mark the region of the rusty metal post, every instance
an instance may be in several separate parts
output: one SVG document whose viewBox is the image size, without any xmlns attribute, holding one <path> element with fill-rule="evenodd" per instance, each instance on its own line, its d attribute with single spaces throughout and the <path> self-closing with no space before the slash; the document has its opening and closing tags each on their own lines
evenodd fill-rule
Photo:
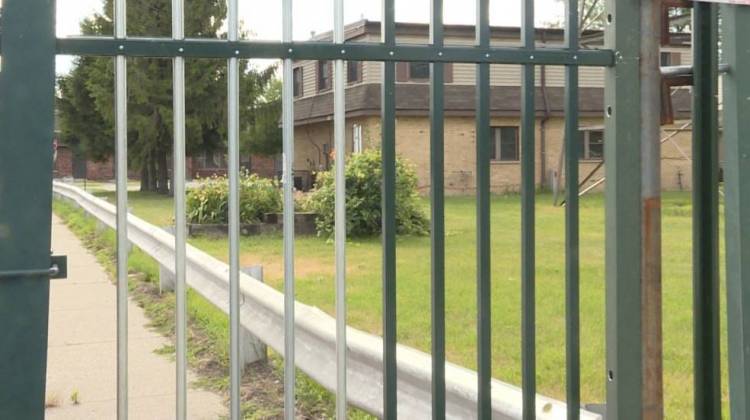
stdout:
<svg viewBox="0 0 750 420">
<path fill-rule="evenodd" d="M 642 347 L 643 361 L 642 416 L 644 420 L 659 420 L 663 418 L 663 395 L 661 271 L 661 178 L 660 174 L 661 152 L 660 132 L 661 86 L 660 57 L 661 19 L 662 10 L 660 0 L 641 0 L 641 34 L 642 40 L 640 50 L 641 105 L 642 207 Z"/>
</svg>

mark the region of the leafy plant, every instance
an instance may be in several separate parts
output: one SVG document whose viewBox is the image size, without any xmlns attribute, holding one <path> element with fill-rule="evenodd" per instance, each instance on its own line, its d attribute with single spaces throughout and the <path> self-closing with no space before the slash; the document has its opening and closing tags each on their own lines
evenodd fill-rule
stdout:
<svg viewBox="0 0 750 420">
<path fill-rule="evenodd" d="M 188 222 L 196 224 L 228 224 L 228 179 L 224 176 L 215 176 L 200 181 L 197 187 L 191 188 L 188 192 L 186 202 Z M 240 178 L 240 223 L 259 223 L 266 213 L 280 212 L 282 208 L 281 194 L 278 183 L 274 180 L 262 178 L 255 174 L 243 173 Z"/>
<path fill-rule="evenodd" d="M 364 236 L 378 234 L 381 230 L 382 216 L 381 203 L 382 166 L 380 150 L 369 150 L 359 154 L 352 155 L 347 162 L 345 172 L 347 194 L 346 195 L 347 233 L 351 236 Z M 428 220 L 420 205 L 417 190 L 417 179 L 414 169 L 403 158 L 397 158 L 396 165 L 396 221 L 398 232 L 402 234 L 426 234 L 428 230 Z M 309 196 L 306 203 L 307 209 L 317 214 L 316 227 L 320 236 L 332 236 L 334 231 L 335 183 L 334 169 L 329 171 L 318 173 L 314 190 Z"/>
<path fill-rule="evenodd" d="M 74 390 L 71 394 L 70 399 L 73 404 L 76 405 L 80 404 L 80 399 L 79 392 L 78 390 Z"/>
</svg>

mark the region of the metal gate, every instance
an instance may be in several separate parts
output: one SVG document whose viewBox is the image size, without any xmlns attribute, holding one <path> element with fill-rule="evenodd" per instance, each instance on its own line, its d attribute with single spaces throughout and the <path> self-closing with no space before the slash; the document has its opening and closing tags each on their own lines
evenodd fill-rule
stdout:
<svg viewBox="0 0 750 420">
<path fill-rule="evenodd" d="M 239 419 L 239 135 L 239 59 L 266 58 L 283 59 L 283 92 L 285 316 L 285 418 L 294 419 L 294 212 L 292 170 L 294 158 L 292 59 L 335 60 L 336 229 L 337 417 L 346 418 L 345 272 L 344 97 L 344 60 L 382 61 L 383 255 L 384 418 L 396 419 L 396 344 L 395 103 L 396 61 L 430 61 L 432 293 L 432 418 L 445 418 L 444 102 L 445 62 L 476 63 L 477 202 L 478 418 L 491 418 L 490 275 L 490 64 L 518 64 L 522 66 L 522 362 L 523 418 L 535 419 L 535 182 L 535 131 L 534 70 L 537 65 L 565 65 L 566 143 L 566 356 L 568 419 L 578 419 L 580 403 L 579 306 L 578 149 L 574 146 L 578 125 L 578 72 L 581 65 L 606 67 L 606 300 L 607 370 L 600 379 L 607 382 L 607 419 L 641 419 L 644 399 L 641 274 L 648 256 L 642 254 L 643 232 L 641 126 L 641 19 L 640 2 L 607 0 L 605 50 L 587 50 L 579 48 L 578 0 L 567 0 L 564 48 L 536 48 L 533 0 L 523 0 L 522 46 L 502 47 L 490 45 L 489 0 L 478 0 L 475 46 L 445 46 L 442 0 L 432 0 L 429 45 L 396 44 L 394 0 L 383 0 L 382 39 L 378 44 L 344 43 L 343 0 L 334 0 L 334 42 L 292 42 L 292 0 L 283 0 L 283 42 L 242 41 L 238 39 L 238 0 L 229 0 L 228 40 L 184 39 L 183 0 L 173 0 L 173 35 L 171 39 L 131 38 L 126 35 L 125 0 L 115 0 L 115 37 L 56 39 L 54 0 L 3 0 L 0 89 L 0 373 L 0 418 L 43 418 L 44 406 L 50 254 L 50 225 L 55 55 L 59 54 L 112 56 L 116 61 L 117 279 L 127 279 L 127 164 L 126 69 L 128 57 L 162 57 L 174 59 L 174 184 L 176 229 L 177 371 L 177 418 L 186 419 L 185 146 L 184 57 L 225 58 L 228 66 L 229 117 L 230 235 L 231 415 Z M 717 5 L 695 3 L 694 74 L 694 244 L 695 418 L 720 419 L 718 270 L 717 43 Z M 746 47 L 750 34 L 750 8 L 723 6 L 723 55 L 729 67 L 725 88 L 727 286 L 732 419 L 750 416 L 750 355 L 746 350 L 750 331 L 750 249 L 750 141 L 739 137 L 750 130 L 750 51 Z M 118 418 L 127 419 L 127 281 L 118 281 Z"/>
</svg>

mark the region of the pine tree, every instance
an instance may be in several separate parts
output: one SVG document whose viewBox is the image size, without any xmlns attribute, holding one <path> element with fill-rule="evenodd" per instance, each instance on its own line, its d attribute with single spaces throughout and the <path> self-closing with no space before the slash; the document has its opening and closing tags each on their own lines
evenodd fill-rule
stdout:
<svg viewBox="0 0 750 420">
<path fill-rule="evenodd" d="M 128 132 L 129 166 L 141 172 L 141 190 L 169 193 L 170 158 L 173 143 L 172 98 L 172 63 L 170 59 L 146 58 L 129 58 L 128 63 Z M 105 160 L 114 154 L 113 128 L 114 124 L 114 59 L 99 57 L 79 57 L 69 75 L 60 78 L 58 104 L 63 142 L 78 146 L 91 160 Z M 224 150 L 226 146 L 226 61 L 217 59 L 186 59 L 186 147 L 188 154 L 200 151 Z M 257 131 L 255 109 L 262 105 L 266 108 L 265 94 L 274 79 L 275 67 L 257 71 L 245 61 L 241 63 L 241 131 L 244 150 L 254 150 L 253 144 L 258 141 L 265 145 L 260 149 L 270 154 L 277 153 L 281 142 L 278 130 L 279 109 L 277 115 L 269 117 L 264 114 L 259 120 L 262 125 L 270 118 L 274 120 L 276 130 L 267 130 L 263 139 L 252 138 Z M 128 4 L 127 31 L 129 37 L 171 37 L 171 2 L 167 0 L 130 0 Z M 185 33 L 188 38 L 214 38 L 225 37 L 221 30 L 226 17 L 226 3 L 222 0 L 185 0 Z M 113 35 L 113 0 L 104 0 L 104 14 L 97 14 L 81 23 L 82 34 L 92 36 Z"/>
</svg>

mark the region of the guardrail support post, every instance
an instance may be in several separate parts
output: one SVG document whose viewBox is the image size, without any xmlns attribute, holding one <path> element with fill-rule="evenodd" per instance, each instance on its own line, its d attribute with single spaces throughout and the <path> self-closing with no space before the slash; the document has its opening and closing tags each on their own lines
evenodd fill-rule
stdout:
<svg viewBox="0 0 750 420">
<path fill-rule="evenodd" d="M 174 272 L 165 266 L 160 264 L 159 267 L 159 287 L 160 293 L 168 292 L 173 292 L 175 287 L 175 277 Z"/>
<path fill-rule="evenodd" d="M 243 368 L 243 373 L 246 366 L 253 363 L 263 361 L 267 361 L 267 345 L 254 335 L 247 329 L 242 326 L 240 335 L 241 339 L 241 346 L 240 355 Z M 257 265 L 240 269 L 242 272 L 254 278 L 261 283 L 263 282 L 263 266 Z M 245 304 L 244 296 L 240 295 L 240 304 L 243 305 Z"/>
<path fill-rule="evenodd" d="M 243 327 L 241 330 L 241 349 L 240 353 L 243 370 L 247 365 L 262 361 L 267 361 L 267 346 L 258 338 Z M 173 270 L 163 265 L 159 265 L 159 283 L 160 293 L 167 291 L 174 291 L 175 285 L 175 276 Z M 240 269 L 243 273 L 252 277 L 263 283 L 263 266 L 252 266 Z M 244 297 L 241 296 L 241 304 L 244 304 Z"/>
</svg>

